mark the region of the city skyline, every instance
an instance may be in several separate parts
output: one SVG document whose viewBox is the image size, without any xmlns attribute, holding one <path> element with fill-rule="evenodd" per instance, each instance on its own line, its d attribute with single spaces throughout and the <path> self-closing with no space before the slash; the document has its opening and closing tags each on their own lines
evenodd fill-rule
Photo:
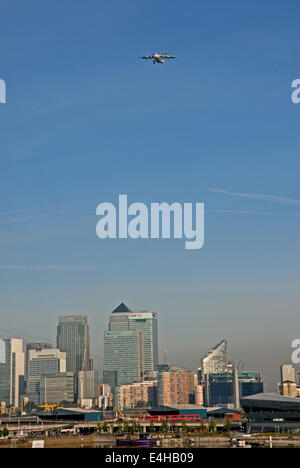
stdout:
<svg viewBox="0 0 300 468">
<path fill-rule="evenodd" d="M 194 355 L 191 360 L 184 356 L 184 350 L 180 351 L 181 358 L 176 361 L 171 358 L 168 361 L 169 365 L 184 368 L 189 371 L 196 372 L 207 359 L 218 359 L 225 353 L 217 367 L 213 366 L 210 372 L 214 373 L 219 371 L 225 372 L 224 362 L 227 360 L 237 365 L 244 367 L 250 372 L 257 371 L 263 375 L 266 390 L 276 394 L 278 390 L 278 384 L 281 374 L 280 365 L 287 365 L 292 366 L 296 371 L 300 368 L 296 365 L 293 365 L 290 360 L 282 360 L 277 363 L 277 375 L 273 381 L 268 380 L 259 364 L 255 363 L 250 366 L 247 359 L 243 359 L 239 356 L 234 360 L 231 346 L 227 339 L 223 339 L 220 343 L 215 344 L 211 343 L 207 348 L 199 351 L 197 359 Z M 54 351 L 60 350 L 56 342 L 57 336 L 53 338 L 53 343 L 43 343 L 47 340 L 40 337 L 30 337 L 32 338 L 41 338 L 35 342 L 28 336 L 17 335 L 9 338 L 23 339 L 25 356 L 26 356 L 30 349 L 34 350 L 37 346 L 42 345 L 42 349 L 50 349 Z M 145 310 L 130 310 L 122 301 L 117 308 L 110 312 L 110 323 L 111 317 L 116 318 L 126 312 L 124 315 L 130 314 L 135 315 L 145 313 Z M 91 359 L 95 361 L 94 369 L 101 371 L 105 370 L 104 359 L 104 341 L 100 353 L 91 352 Z M 68 319 L 84 319 L 84 323 L 88 324 L 88 317 L 75 315 L 58 316 L 57 319 L 65 319 L 68 323 Z M 158 348 L 159 356 L 158 363 L 163 363 L 165 351 L 164 345 L 158 339 Z M 116 330 L 119 325 L 113 325 L 111 330 Z M 5 339 L 5 334 L 1 333 L 0 339 Z M 91 342 L 91 350 L 93 350 L 93 339 Z M 25 358 L 25 376 L 27 366 Z M 93 337 L 93 326 L 90 331 Z M 51 341 L 49 336 L 47 341 Z M 104 333 L 100 332 L 100 336 Z M 105 333 L 105 329 L 102 331 Z"/>
<path fill-rule="evenodd" d="M 87 314 L 92 330 L 92 354 L 101 357 L 107 313 L 124 300 L 136 310 L 156 310 L 160 317 L 160 340 L 175 365 L 197 367 L 201 355 L 225 337 L 230 344 L 230 358 L 236 362 L 244 361 L 249 369 L 260 368 L 266 382 L 277 384 L 280 364 L 290 361 L 292 340 L 299 339 L 299 212 L 300 200 L 298 175 L 299 107 L 291 101 L 292 84 L 299 74 L 297 0 L 290 0 L 289 5 L 257 1 L 246 2 L 192 2 L 184 9 L 180 0 L 165 3 L 115 0 L 114 4 L 95 0 L 42 5 L 39 0 L 20 5 L 12 0 L 2 2 L 1 9 L 5 21 L 1 28 L 1 77 L 6 83 L 6 103 L 0 105 L 0 229 L 0 312 L 2 329 L 53 340 L 57 317 L 61 315 Z M 119 194 L 128 194 L 129 202 L 205 203 L 205 242 L 202 250 L 186 251 L 180 239 L 134 239 L 100 240 L 96 235 L 96 206 L 108 201 L 116 204 Z M 163 49 L 177 56 L 176 60 L 163 65 L 146 63 L 136 57 Z"/>
</svg>

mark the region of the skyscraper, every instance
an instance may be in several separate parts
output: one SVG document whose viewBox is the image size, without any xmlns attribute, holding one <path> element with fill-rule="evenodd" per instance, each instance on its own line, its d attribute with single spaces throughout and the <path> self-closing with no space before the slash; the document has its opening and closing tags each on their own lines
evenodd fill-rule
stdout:
<svg viewBox="0 0 300 468">
<path fill-rule="evenodd" d="M 125 331 L 104 331 L 104 370 L 103 375 L 115 375 L 115 385 L 122 385 L 140 381 L 142 372 L 142 359 L 141 355 L 142 343 L 142 334 L 136 331 Z M 113 386 L 112 380 L 103 382 L 104 383 L 109 383 Z"/>
<path fill-rule="evenodd" d="M 72 372 L 76 375 L 78 371 L 85 370 L 90 370 L 92 366 L 90 356 L 90 345 L 89 328 L 86 316 L 79 316 L 72 315 L 68 316 L 63 316 L 59 317 L 59 324 L 57 328 L 57 348 L 61 351 L 67 353 L 67 363 L 66 368 L 67 372 Z"/>
<path fill-rule="evenodd" d="M 25 380 L 27 380 L 28 369 L 28 365 L 29 351 L 34 350 L 39 351 L 37 350 L 47 349 L 51 349 L 53 348 L 52 344 L 48 343 L 36 342 L 32 343 L 27 343 L 26 345 L 25 364 Z"/>
<path fill-rule="evenodd" d="M 117 385 L 129 384 L 140 380 L 142 374 L 146 371 L 154 371 L 158 363 L 158 342 L 157 319 L 157 314 L 150 312 L 133 312 L 122 302 L 110 315 L 109 326 L 109 330 L 104 333 L 104 371 L 117 371 Z"/>
<path fill-rule="evenodd" d="M 40 382 L 42 375 L 45 375 L 57 373 L 66 373 L 66 353 L 62 352 L 57 349 L 44 349 L 36 348 L 38 349 L 28 351 L 27 369 L 26 396 L 32 401 L 36 403 L 40 403 Z"/>
<path fill-rule="evenodd" d="M 158 406 L 164 406 L 178 404 L 189 404 L 191 401 L 192 395 L 194 391 L 194 377 L 193 373 L 181 368 L 175 367 L 166 372 L 159 372 L 158 377 Z"/>
<path fill-rule="evenodd" d="M 23 390 L 24 384 L 24 378 L 25 356 L 23 350 L 23 339 L 11 338 L 10 339 L 0 340 L 0 401 L 4 401 L 5 403 L 14 407 L 20 407 L 20 396 Z"/>
<path fill-rule="evenodd" d="M 201 363 L 201 369 L 202 379 L 204 382 L 204 376 L 209 374 L 222 373 L 226 373 L 228 366 L 228 345 L 226 340 L 223 340 L 213 348 L 202 358 Z"/>
</svg>

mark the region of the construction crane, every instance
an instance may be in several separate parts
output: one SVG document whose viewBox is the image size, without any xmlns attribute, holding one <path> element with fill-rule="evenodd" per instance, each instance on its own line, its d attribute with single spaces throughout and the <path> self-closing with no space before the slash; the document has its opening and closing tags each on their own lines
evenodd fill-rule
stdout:
<svg viewBox="0 0 300 468">
<path fill-rule="evenodd" d="M 39 408 L 43 408 L 44 410 L 44 412 L 51 412 L 55 409 L 61 409 L 61 407 L 60 407 L 56 404 L 42 404 L 44 405 L 39 405 Z"/>
<path fill-rule="evenodd" d="M 119 409 L 116 409 L 115 411 L 115 415 L 117 419 L 118 415 L 122 417 L 123 418 L 125 418 L 125 416 L 123 412 Z"/>
</svg>

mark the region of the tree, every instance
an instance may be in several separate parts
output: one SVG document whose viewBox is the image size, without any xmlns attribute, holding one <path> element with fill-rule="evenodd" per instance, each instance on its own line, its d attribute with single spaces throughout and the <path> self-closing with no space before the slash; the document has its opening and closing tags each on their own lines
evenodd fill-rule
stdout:
<svg viewBox="0 0 300 468">
<path fill-rule="evenodd" d="M 9 430 L 6 428 L 5 428 L 1 431 L 0 429 L 0 436 L 3 437 L 8 437 L 9 433 Z"/>
<path fill-rule="evenodd" d="M 104 433 L 108 432 L 108 424 L 105 420 L 102 425 L 102 430 Z"/>
<path fill-rule="evenodd" d="M 225 422 L 224 427 L 224 431 L 228 434 L 230 433 L 232 425 L 230 421 L 227 419 Z"/>
<path fill-rule="evenodd" d="M 203 433 L 205 432 L 205 426 L 203 421 L 202 420 L 200 427 L 200 432 Z"/>
<path fill-rule="evenodd" d="M 186 421 L 183 421 L 182 424 L 182 426 L 181 426 L 183 434 L 185 434 L 186 436 L 188 429 Z"/>
<path fill-rule="evenodd" d="M 129 424 L 127 420 L 125 420 L 123 426 L 123 431 L 126 433 L 130 432 L 129 431 Z"/>
<path fill-rule="evenodd" d="M 151 421 L 149 429 L 150 433 L 154 433 L 155 431 L 155 426 L 153 422 L 154 421 Z"/>
<path fill-rule="evenodd" d="M 169 431 L 169 426 L 166 420 L 164 420 L 161 425 L 159 430 L 160 430 L 161 433 L 168 433 Z"/>
<path fill-rule="evenodd" d="M 102 429 L 102 427 L 100 423 L 98 423 L 97 426 L 96 431 L 99 433 L 101 433 Z"/>
<path fill-rule="evenodd" d="M 209 428 L 210 428 L 210 432 L 215 433 L 216 431 L 216 424 L 215 420 L 211 420 Z"/>
</svg>

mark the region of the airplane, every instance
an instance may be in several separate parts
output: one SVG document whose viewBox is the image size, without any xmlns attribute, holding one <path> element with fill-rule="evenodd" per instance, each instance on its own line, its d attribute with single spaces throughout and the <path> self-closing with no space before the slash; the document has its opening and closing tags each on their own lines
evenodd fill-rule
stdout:
<svg viewBox="0 0 300 468">
<path fill-rule="evenodd" d="M 163 64 L 164 63 L 166 59 L 174 59 L 177 57 L 169 55 L 168 55 L 165 53 L 159 52 L 161 53 L 153 53 L 153 55 L 140 57 L 141 58 L 145 60 L 152 60 L 154 64 L 159 63 L 159 64 Z"/>
</svg>

